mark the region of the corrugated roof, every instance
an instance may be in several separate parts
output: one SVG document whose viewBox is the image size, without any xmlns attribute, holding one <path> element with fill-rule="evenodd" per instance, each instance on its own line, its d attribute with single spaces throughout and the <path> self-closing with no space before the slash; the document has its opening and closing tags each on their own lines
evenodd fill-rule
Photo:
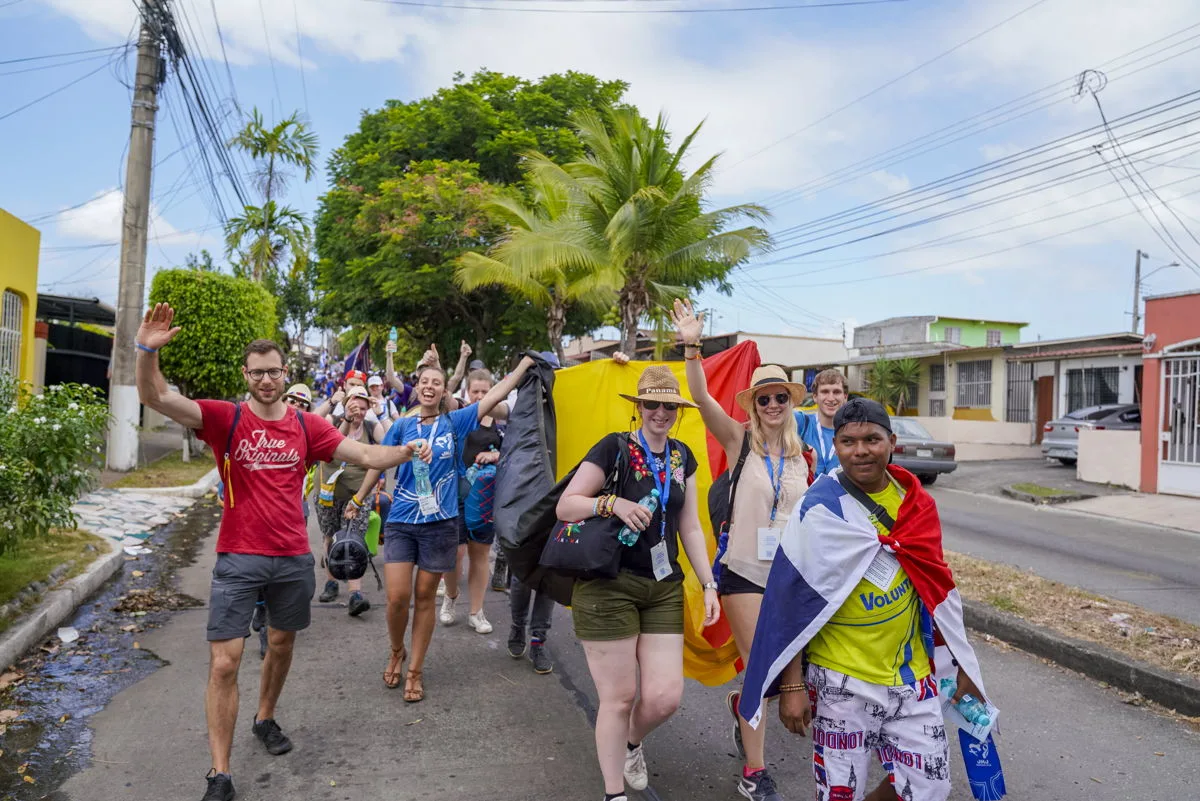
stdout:
<svg viewBox="0 0 1200 801">
<path fill-rule="evenodd" d="M 1139 343 L 1130 344 L 1076 348 L 1043 351 L 1018 355 L 1009 357 L 1008 361 L 1042 361 L 1081 356 L 1096 355 L 1113 355 L 1141 353 L 1143 346 Z"/>
</svg>

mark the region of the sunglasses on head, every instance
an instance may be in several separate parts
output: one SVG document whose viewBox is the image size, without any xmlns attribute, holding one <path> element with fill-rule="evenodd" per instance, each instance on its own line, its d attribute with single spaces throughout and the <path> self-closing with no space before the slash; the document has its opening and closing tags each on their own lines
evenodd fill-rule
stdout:
<svg viewBox="0 0 1200 801">
<path fill-rule="evenodd" d="M 785 405 L 790 399 L 790 394 L 785 392 L 780 393 L 759 395 L 756 398 L 756 403 L 761 407 L 767 407 L 773 398 L 778 405 Z"/>
<path fill-rule="evenodd" d="M 649 401 L 642 401 L 643 408 L 647 411 L 656 411 L 661 407 L 667 411 L 676 411 L 679 407 L 678 403 L 671 402 Z"/>
</svg>

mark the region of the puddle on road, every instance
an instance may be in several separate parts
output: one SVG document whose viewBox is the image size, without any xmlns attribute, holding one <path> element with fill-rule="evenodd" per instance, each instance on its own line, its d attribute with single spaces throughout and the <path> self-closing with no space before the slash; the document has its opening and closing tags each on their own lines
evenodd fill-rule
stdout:
<svg viewBox="0 0 1200 801">
<path fill-rule="evenodd" d="M 126 560 L 123 568 L 65 624 L 78 630 L 81 638 L 65 646 L 53 635 L 16 665 L 24 680 L 0 692 L 0 708 L 21 713 L 0 737 L 0 798 L 16 801 L 40 801 L 65 798 L 57 791 L 64 781 L 91 760 L 92 733 L 87 720 L 124 689 L 143 678 L 165 663 L 150 651 L 133 647 L 145 630 L 162 626 L 173 610 L 201 605 L 200 601 L 177 593 L 177 571 L 194 560 L 202 541 L 219 521 L 221 508 L 213 498 L 202 499 L 148 539 L 153 553 Z"/>
</svg>

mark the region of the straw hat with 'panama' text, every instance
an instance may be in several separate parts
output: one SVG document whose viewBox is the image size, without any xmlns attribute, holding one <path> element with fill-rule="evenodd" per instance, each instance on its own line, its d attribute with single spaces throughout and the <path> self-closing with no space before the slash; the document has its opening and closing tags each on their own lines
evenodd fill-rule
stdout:
<svg viewBox="0 0 1200 801">
<path fill-rule="evenodd" d="M 635 403 L 646 401 L 656 401 L 666 403 L 674 403 L 690 408 L 698 408 L 694 403 L 681 395 L 679 382 L 669 367 L 661 365 L 653 365 L 646 368 L 639 378 L 636 396 L 620 393 L 620 397 Z"/>
</svg>

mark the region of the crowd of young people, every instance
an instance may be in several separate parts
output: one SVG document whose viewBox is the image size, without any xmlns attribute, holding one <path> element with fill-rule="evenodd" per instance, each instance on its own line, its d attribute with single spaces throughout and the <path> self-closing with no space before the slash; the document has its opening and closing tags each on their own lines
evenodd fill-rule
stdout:
<svg viewBox="0 0 1200 801">
<path fill-rule="evenodd" d="M 627 801 L 626 788 L 645 790 L 649 780 L 645 739 L 675 712 L 683 695 L 684 600 L 681 550 L 703 588 L 703 626 L 725 615 L 748 676 L 744 690 L 726 698 L 732 735 L 743 764 L 734 789 L 749 801 L 782 801 L 766 763 L 762 705 L 777 696 L 786 729 L 802 734 L 812 728 L 817 801 L 877 801 L 905 797 L 940 801 L 949 795 L 945 731 L 931 670 L 934 628 L 941 629 L 959 667 L 956 696 L 984 696 L 974 656 L 951 620 L 937 616 L 918 571 L 944 568 L 940 547 L 910 534 L 905 509 L 932 502 L 910 475 L 888 465 L 895 440 L 886 411 L 873 401 L 848 400 L 845 377 L 826 370 L 812 382 L 816 413 L 799 411 L 807 390 L 775 366 L 760 366 L 735 401 L 747 419 L 741 423 L 710 395 L 700 357 L 701 321 L 686 302 L 676 302 L 673 317 L 684 352 L 688 399 L 671 369 L 650 365 L 640 373 L 636 394 L 620 396 L 632 406 L 631 431 L 608 434 L 590 449 L 557 502 L 557 517 L 566 523 L 615 518 L 622 524 L 614 576 L 575 581 L 570 610 L 599 699 L 594 736 L 606 801 Z M 275 706 L 288 673 L 295 633 L 308 626 L 316 564 L 307 541 L 305 471 L 315 465 L 317 523 L 326 542 L 346 528 L 365 528 L 370 498 L 392 481 L 380 545 L 385 565 L 388 654 L 381 680 L 410 703 L 423 701 L 425 660 L 438 621 L 452 625 L 465 562 L 469 626 L 482 635 L 494 631 L 483 610 L 495 533 L 468 523 L 464 505 L 472 476 L 496 464 L 503 446 L 503 425 L 516 387 L 534 361 L 527 356 L 499 382 L 462 345 L 455 373 L 447 376 L 432 346 L 407 380 L 396 374 L 390 345 L 383 376 L 351 371 L 319 386 L 319 401 L 305 384 L 289 387 L 282 351 L 268 340 L 248 344 L 242 367 L 251 399 L 245 403 L 188 399 L 166 387 L 156 355 L 178 332 L 171 307 L 160 304 L 148 311 L 137 338 L 137 382 L 143 403 L 196 430 L 216 454 L 226 491 L 209 615 L 210 669 L 205 701 L 212 761 L 204 800 L 229 801 L 235 796 L 228 763 L 237 713 L 237 667 L 257 603 L 265 608 L 269 634 L 253 731 L 272 755 L 293 747 L 275 719 Z M 842 564 L 830 608 L 800 633 L 777 610 L 811 603 L 787 571 L 805 569 L 806 551 L 821 535 L 814 506 L 861 503 L 871 524 L 862 552 L 881 565 L 874 573 Z M 672 433 L 688 409 L 696 409 L 735 472 L 726 537 L 714 562 L 701 526 L 696 455 Z M 544 644 L 554 603 L 538 592 L 530 615 L 531 590 L 498 564 L 492 587 L 508 588 L 512 618 L 507 652 L 529 657 L 538 674 L 553 670 Z M 870 793 L 856 783 L 874 751 L 888 774 Z M 359 616 L 371 608 L 358 580 L 349 585 L 349 615 Z M 915 772 L 894 754 L 915 754 L 938 771 Z M 896 605 L 862 608 L 874 584 Z M 332 603 L 341 589 L 330 572 L 319 600 Z M 925 562 L 891 556 L 911 541 Z M 825 737 L 848 726 L 866 733 L 859 739 Z"/>
</svg>

